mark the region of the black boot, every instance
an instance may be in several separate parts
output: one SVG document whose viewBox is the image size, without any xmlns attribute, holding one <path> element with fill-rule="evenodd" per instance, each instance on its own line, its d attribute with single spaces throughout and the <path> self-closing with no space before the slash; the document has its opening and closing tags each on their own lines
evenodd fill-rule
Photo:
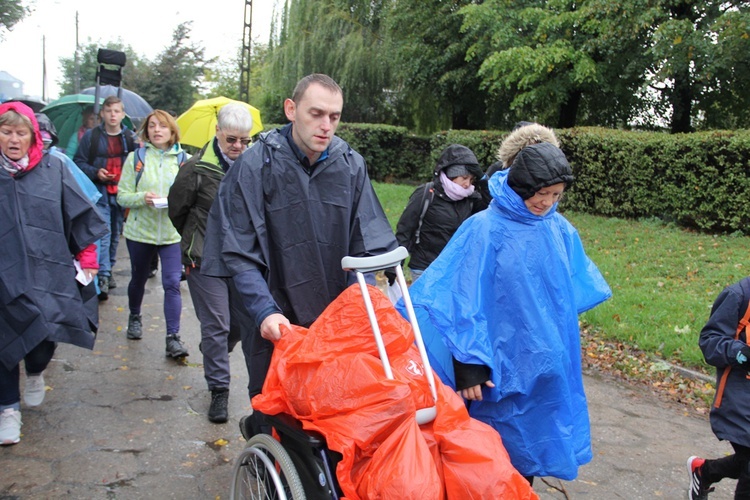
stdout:
<svg viewBox="0 0 750 500">
<path fill-rule="evenodd" d="M 225 423 L 228 419 L 228 403 L 229 389 L 213 389 L 211 392 L 211 404 L 208 413 L 208 418 L 211 422 L 218 423 Z"/>
</svg>

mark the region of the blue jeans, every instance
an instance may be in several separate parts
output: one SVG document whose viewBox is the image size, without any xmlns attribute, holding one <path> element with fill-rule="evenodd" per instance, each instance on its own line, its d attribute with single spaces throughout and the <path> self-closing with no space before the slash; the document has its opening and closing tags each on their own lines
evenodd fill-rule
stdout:
<svg viewBox="0 0 750 500">
<path fill-rule="evenodd" d="M 140 315 L 142 303 L 145 291 L 145 286 L 149 276 L 153 256 L 158 252 L 162 265 L 161 269 L 162 283 L 164 291 L 164 314 L 166 322 L 167 335 L 178 334 L 180 329 L 180 319 L 182 304 L 180 290 L 180 284 L 182 269 L 180 244 L 156 245 L 125 239 L 131 260 L 131 279 L 128 286 L 129 309 L 131 314 Z"/>
<path fill-rule="evenodd" d="M 116 202 L 116 195 L 107 193 L 105 188 L 101 198 L 97 202 L 97 207 L 104 218 L 108 223 L 110 231 L 110 235 L 106 235 L 100 240 L 99 257 L 99 275 L 106 276 L 111 276 L 112 270 L 115 266 L 117 249 L 123 225 L 124 212 L 121 206 Z"/>
<path fill-rule="evenodd" d="M 20 411 L 20 363 L 8 371 L 4 364 L 0 363 L 0 411 L 10 408 Z M 24 361 L 26 373 L 35 375 L 43 372 L 51 360 L 56 348 L 56 343 L 46 340 L 44 340 L 24 356 Z"/>
</svg>

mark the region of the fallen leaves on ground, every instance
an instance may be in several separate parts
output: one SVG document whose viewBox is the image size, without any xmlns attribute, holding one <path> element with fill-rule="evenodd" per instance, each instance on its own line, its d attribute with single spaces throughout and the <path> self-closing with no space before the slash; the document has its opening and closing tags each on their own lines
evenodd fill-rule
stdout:
<svg viewBox="0 0 750 500">
<path fill-rule="evenodd" d="M 698 414 L 707 415 L 710 409 L 715 389 L 713 384 L 701 378 L 690 377 L 676 370 L 669 364 L 648 354 L 616 341 L 602 339 L 589 329 L 583 328 L 581 332 L 582 364 L 584 372 L 596 372 L 638 386 L 645 388 L 663 400 L 683 405 L 689 410 Z"/>
</svg>

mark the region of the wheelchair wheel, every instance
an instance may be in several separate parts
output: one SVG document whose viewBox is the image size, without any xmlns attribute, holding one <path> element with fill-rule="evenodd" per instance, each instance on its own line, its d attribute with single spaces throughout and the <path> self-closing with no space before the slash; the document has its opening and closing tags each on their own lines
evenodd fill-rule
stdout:
<svg viewBox="0 0 750 500">
<path fill-rule="evenodd" d="M 233 478 L 229 497 L 235 500 L 244 499 L 254 499 L 305 500 L 305 492 L 296 469 L 289 455 L 279 442 L 267 434 L 257 434 L 250 439 L 245 448 L 236 461 L 233 470 Z"/>
</svg>

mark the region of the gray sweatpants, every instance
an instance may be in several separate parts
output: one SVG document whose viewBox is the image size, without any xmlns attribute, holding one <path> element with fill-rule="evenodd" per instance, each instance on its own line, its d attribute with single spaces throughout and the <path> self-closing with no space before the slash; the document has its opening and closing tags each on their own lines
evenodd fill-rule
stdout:
<svg viewBox="0 0 750 500">
<path fill-rule="evenodd" d="M 218 278 L 200 274 L 199 268 L 188 268 L 187 281 L 196 314 L 201 326 L 201 349 L 203 357 L 204 374 L 209 390 L 220 389 L 228 389 L 230 384 L 230 371 L 229 354 L 241 339 L 242 329 L 252 329 L 254 325 L 244 306 L 231 278 Z"/>
</svg>

